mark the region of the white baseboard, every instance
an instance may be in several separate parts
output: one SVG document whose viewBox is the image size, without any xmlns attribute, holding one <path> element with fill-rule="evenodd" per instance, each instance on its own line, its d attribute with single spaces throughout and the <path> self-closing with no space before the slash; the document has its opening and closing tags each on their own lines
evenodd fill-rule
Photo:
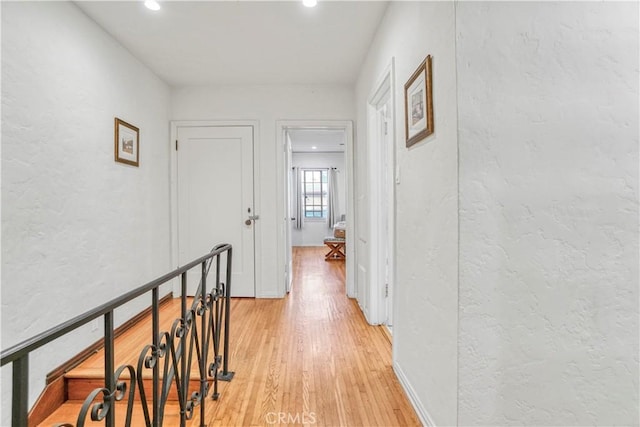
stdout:
<svg viewBox="0 0 640 427">
<path fill-rule="evenodd" d="M 280 299 L 285 297 L 287 295 L 282 295 L 271 293 L 264 293 L 262 294 L 256 294 L 255 297 L 257 299 Z"/>
<path fill-rule="evenodd" d="M 429 414 L 422 404 L 413 388 L 402 370 L 397 363 L 393 364 L 394 371 L 399 380 L 400 383 L 408 397 L 410 402 L 415 410 L 423 426 L 436 427 L 436 426 Z"/>
</svg>

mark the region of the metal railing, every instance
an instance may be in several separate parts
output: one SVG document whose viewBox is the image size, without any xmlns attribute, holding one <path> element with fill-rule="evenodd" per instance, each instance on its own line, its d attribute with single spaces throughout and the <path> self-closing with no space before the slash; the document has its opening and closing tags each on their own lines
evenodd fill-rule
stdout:
<svg viewBox="0 0 640 427">
<path fill-rule="evenodd" d="M 3 351 L 0 366 L 12 363 L 12 427 L 26 427 L 28 420 L 28 395 L 29 353 L 82 326 L 101 316 L 104 318 L 104 386 L 93 390 L 85 400 L 75 423 L 76 427 L 83 427 L 88 417 L 93 421 L 103 421 L 107 427 L 115 427 L 116 401 L 126 400 L 125 425 L 130 427 L 134 405 L 141 404 L 145 426 L 159 426 L 163 424 L 164 410 L 170 391 L 174 388 L 177 393 L 180 411 L 180 425 L 185 426 L 187 420 L 192 419 L 196 407 L 200 407 L 200 425 L 205 426 L 205 400 L 213 383 L 212 399 L 218 399 L 218 380 L 230 381 L 234 374 L 228 370 L 230 302 L 232 249 L 230 244 L 221 244 L 213 248 L 211 252 L 165 275 L 100 306 Z M 151 291 L 151 306 L 152 320 L 151 343 L 144 347 L 139 356 L 137 366 L 123 365 L 114 370 L 114 310 L 132 300 Z M 174 321 L 170 331 L 161 332 L 159 328 L 159 286 L 181 276 L 181 317 Z M 199 287 L 191 306 L 187 307 L 187 271 L 201 265 L 201 277 Z M 190 390 L 191 367 L 196 361 L 198 366 L 198 390 Z M 215 283 L 207 291 L 207 278 L 210 267 L 215 261 Z M 145 387 L 143 374 L 147 370 L 152 371 L 151 397 Z M 221 281 L 221 262 L 226 254 L 226 281 Z M 220 354 L 220 340 L 223 327 L 224 331 L 223 356 Z M 61 423 L 60 427 L 74 425 L 69 423 Z"/>
</svg>

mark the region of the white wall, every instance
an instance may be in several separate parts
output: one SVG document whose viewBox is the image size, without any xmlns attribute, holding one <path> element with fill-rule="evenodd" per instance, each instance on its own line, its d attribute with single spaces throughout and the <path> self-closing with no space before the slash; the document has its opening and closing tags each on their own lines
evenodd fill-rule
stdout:
<svg viewBox="0 0 640 427">
<path fill-rule="evenodd" d="M 457 35 L 460 177 L 460 322 L 459 425 L 638 425 L 638 419 L 638 39 L 638 3 L 461 2 L 457 4 Z"/>
<path fill-rule="evenodd" d="M 346 214 L 346 172 L 344 167 L 345 161 L 345 157 L 344 153 L 319 153 L 293 153 L 292 158 L 292 166 L 304 168 L 328 168 L 335 167 L 338 171 L 337 175 L 338 187 L 338 210 L 339 214 Z M 305 220 L 303 229 L 299 230 L 292 227 L 292 242 L 293 246 L 323 246 L 325 237 L 332 234 L 334 230 L 330 229 L 326 219 L 319 221 L 315 221 Z"/>
<path fill-rule="evenodd" d="M 450 2 L 392 2 L 389 7 L 373 42 L 356 85 L 358 116 L 357 143 L 356 147 L 358 194 L 357 214 L 359 231 L 358 262 L 368 267 L 363 257 L 369 252 L 365 242 L 369 235 L 367 211 L 368 207 L 366 154 L 368 149 L 366 135 L 366 105 L 374 87 L 393 57 L 396 65 L 395 104 L 396 156 L 400 171 L 400 183 L 396 188 L 397 251 L 394 330 L 394 367 L 409 390 L 424 422 L 434 422 L 438 425 L 455 425 L 457 408 L 457 210 L 457 150 L 456 127 L 454 5 Z M 435 120 L 435 134 L 409 149 L 405 148 L 403 85 L 428 54 L 433 55 Z"/>
<path fill-rule="evenodd" d="M 257 241 L 263 243 L 256 251 L 257 282 L 256 297 L 279 297 L 283 296 L 284 268 L 284 215 L 278 216 L 278 210 L 284 212 L 284 166 L 282 162 L 282 147 L 276 147 L 276 120 L 354 120 L 354 100 L 352 88 L 348 86 L 293 86 L 234 86 L 177 88 L 172 93 L 172 120 L 258 120 L 259 128 L 255 148 L 259 166 L 257 170 L 259 184 L 256 188 L 256 212 L 261 218 L 256 224 Z"/>
<path fill-rule="evenodd" d="M 59 2 L 2 2 L 2 349 L 8 347 L 103 303 L 169 271 L 169 210 L 168 87 L 72 4 Z M 88 327 L 31 356 L 31 400 L 40 392 L 46 373 L 100 337 L 101 325 L 95 333 Z M 114 120 L 116 116 L 140 127 L 140 168 L 114 163 Z M 3 369 L 3 404 L 2 425 L 9 425 L 10 368 Z M 131 304 L 116 317 L 118 323 L 150 305 L 150 297 Z"/>
</svg>

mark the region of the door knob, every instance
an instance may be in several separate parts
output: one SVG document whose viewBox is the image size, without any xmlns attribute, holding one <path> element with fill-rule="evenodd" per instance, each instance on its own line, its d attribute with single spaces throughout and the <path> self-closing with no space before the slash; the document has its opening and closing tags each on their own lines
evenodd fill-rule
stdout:
<svg viewBox="0 0 640 427">
<path fill-rule="evenodd" d="M 247 221 L 246 219 L 245 223 L 247 226 L 251 225 L 252 221 L 258 220 L 259 219 L 259 215 L 249 215 Z"/>
</svg>

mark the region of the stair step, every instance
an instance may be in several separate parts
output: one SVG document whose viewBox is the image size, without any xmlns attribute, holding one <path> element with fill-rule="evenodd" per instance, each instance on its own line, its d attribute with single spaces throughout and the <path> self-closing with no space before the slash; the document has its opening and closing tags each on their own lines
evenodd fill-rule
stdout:
<svg viewBox="0 0 640 427">
<path fill-rule="evenodd" d="M 82 406 L 82 401 L 69 400 L 61 406 L 41 423 L 39 426 L 44 427 L 50 427 L 59 423 L 68 423 L 72 425 L 76 425 L 77 418 Z M 163 425 L 168 426 L 180 426 L 180 411 L 178 402 L 167 402 L 165 409 Z M 134 427 L 141 426 L 145 426 L 143 410 L 140 404 L 136 403 L 134 407 L 131 426 Z M 117 402 L 115 413 L 116 417 L 115 422 L 115 426 L 124 426 L 126 413 L 126 402 Z M 85 426 L 104 426 L 104 421 L 91 421 L 89 411 Z M 194 420 L 187 421 L 187 426 L 195 426 L 199 425 L 198 421 L 199 415 L 195 413 Z M 196 411 L 200 410 L 196 407 Z"/>
<path fill-rule="evenodd" d="M 83 401 L 91 392 L 97 388 L 104 387 L 104 378 L 82 378 L 74 377 L 72 378 L 67 378 L 67 394 L 68 400 L 72 400 Z M 200 382 L 198 377 L 191 377 L 189 383 L 189 390 L 190 392 L 199 390 Z M 150 397 L 152 388 L 152 378 L 145 378 L 143 381 L 147 400 Z M 171 386 L 167 401 L 177 401 L 178 397 L 175 380 Z M 136 395 L 138 398 L 140 389 L 136 382 Z M 222 385 L 222 382 L 219 382 L 219 389 Z M 160 385 L 162 388 L 162 383 Z"/>
</svg>

